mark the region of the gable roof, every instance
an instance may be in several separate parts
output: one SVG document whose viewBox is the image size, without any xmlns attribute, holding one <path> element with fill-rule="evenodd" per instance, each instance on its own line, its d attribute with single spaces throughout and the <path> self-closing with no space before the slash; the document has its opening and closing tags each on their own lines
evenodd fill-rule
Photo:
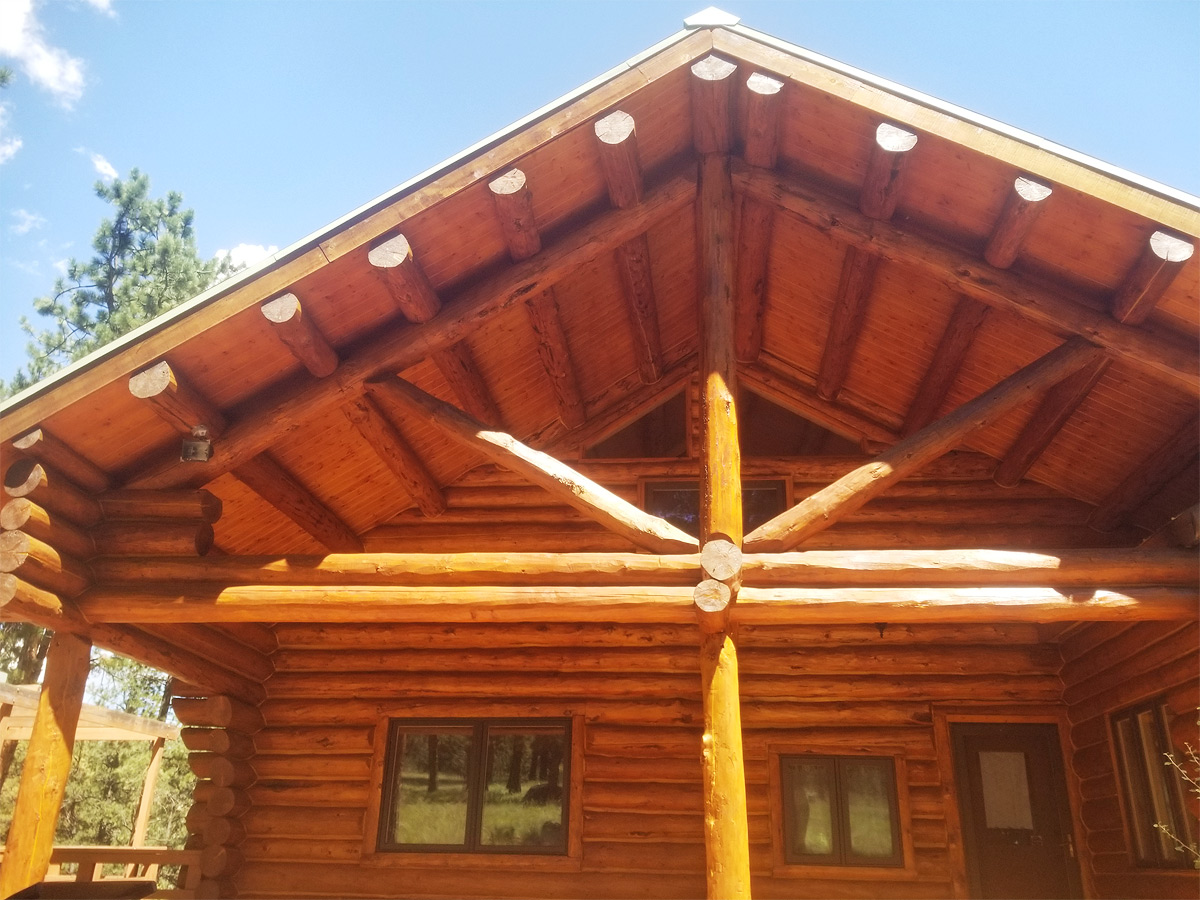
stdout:
<svg viewBox="0 0 1200 900">
<path fill-rule="evenodd" d="M 232 552 L 308 552 L 313 541 L 275 514 L 231 471 L 264 451 L 359 536 L 417 503 L 418 496 L 373 449 L 362 421 L 362 384 L 391 371 L 534 445 L 570 457 L 685 386 L 696 368 L 693 64 L 712 55 L 735 64 L 734 184 L 743 213 L 739 257 L 762 259 L 761 350 L 740 371 L 747 386 L 828 428 L 880 445 L 896 442 L 953 327 L 966 330 L 960 365 L 949 370 L 925 417 L 953 409 L 1075 334 L 1104 347 L 1111 362 L 1078 390 L 1080 404 L 1028 470 L 1028 477 L 1087 503 L 1100 503 L 1167 448 L 1177 495 L 1195 455 L 1200 263 L 1196 255 L 1147 274 L 1152 235 L 1165 234 L 1169 253 L 1200 234 L 1200 200 L 860 72 L 710 13 L 676 35 L 477 145 L 7 402 L 0 428 L 6 460 L 14 457 L 13 439 L 39 425 L 99 468 L 115 487 L 208 486 L 227 503 L 217 545 Z M 226 421 L 208 464 L 178 462 L 179 434 L 150 404 L 131 395 L 129 377 L 165 359 L 176 379 Z M 612 203 L 594 125 L 618 110 L 633 118 L 644 195 L 621 209 Z M 882 124 L 916 136 L 891 216 L 866 215 L 861 199 Z M 333 374 L 317 377 L 304 369 L 259 308 L 288 293 L 341 360 Z M 822 386 L 821 371 L 849 256 L 877 259 L 852 327 L 845 377 Z M 1020 176 L 1052 189 L 1010 265 L 993 267 L 982 256 Z M 432 290 L 433 316 L 402 312 L 369 251 L 402 234 L 419 276 Z M 393 421 L 437 484 L 453 483 L 476 463 L 423 421 Z M 530 193 L 532 220 L 516 223 L 541 249 L 521 259 L 506 231 L 504 197 L 520 201 L 522 190 L 497 196 L 490 183 L 516 167 Z M 744 159 L 754 101 L 777 95 L 779 135 L 773 166 L 753 166 Z M 1037 399 L 972 435 L 965 447 L 1001 460 L 1008 456 L 1037 410 Z M 1117 321 L 1111 303 L 1141 280 L 1166 287 L 1143 323 Z M 639 296 L 658 332 L 657 363 L 647 371 L 647 345 L 625 303 Z M 579 395 L 571 396 L 552 346 L 559 326 Z M 756 95 L 746 80 L 755 73 L 783 86 Z M 746 206 L 758 209 L 758 231 L 747 229 Z M 527 302 L 548 292 L 554 300 L 530 311 Z"/>
</svg>

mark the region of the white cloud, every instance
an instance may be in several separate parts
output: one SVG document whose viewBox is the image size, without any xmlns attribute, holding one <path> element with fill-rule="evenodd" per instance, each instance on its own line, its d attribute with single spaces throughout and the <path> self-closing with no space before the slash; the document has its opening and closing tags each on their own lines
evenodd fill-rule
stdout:
<svg viewBox="0 0 1200 900">
<path fill-rule="evenodd" d="M 228 258 L 237 270 L 251 266 L 280 250 L 276 245 L 267 246 L 242 243 L 230 249 L 218 249 L 214 256 L 219 259 Z"/>
<path fill-rule="evenodd" d="M 54 261 L 52 265 L 55 270 L 60 276 L 65 277 L 67 273 L 69 263 L 69 259 L 64 258 L 59 260 Z"/>
<path fill-rule="evenodd" d="M 118 176 L 118 172 L 104 156 L 98 153 L 92 152 L 88 154 L 95 170 L 102 180 L 109 181 L 116 179 Z"/>
<path fill-rule="evenodd" d="M 61 104 L 70 108 L 82 95 L 85 83 L 83 62 L 62 49 L 49 45 L 35 14 L 33 0 L 3 0 L 0 4 L 0 57 L 8 57 L 17 62 L 25 74 L 36 84 L 52 93 Z"/>
<path fill-rule="evenodd" d="M 92 7 L 96 10 L 110 17 L 115 17 L 116 13 L 112 6 L 112 0 L 83 0 L 86 4 Z"/>
<path fill-rule="evenodd" d="M 24 144 L 21 138 L 8 133 L 8 114 L 9 108 L 7 104 L 0 104 L 0 165 L 12 158 Z"/>
<path fill-rule="evenodd" d="M 40 228 L 46 224 L 46 219 L 40 215 L 28 211 L 24 209 L 17 209 L 12 211 L 12 216 L 17 220 L 14 224 L 10 225 L 10 231 L 18 235 L 24 235 L 35 229 Z"/>
</svg>

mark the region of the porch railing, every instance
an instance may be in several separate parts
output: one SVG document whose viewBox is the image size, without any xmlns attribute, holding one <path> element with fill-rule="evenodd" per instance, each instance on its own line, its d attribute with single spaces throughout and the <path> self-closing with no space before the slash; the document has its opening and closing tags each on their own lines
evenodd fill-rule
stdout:
<svg viewBox="0 0 1200 900">
<path fill-rule="evenodd" d="M 201 877 L 199 850 L 173 850 L 163 847 L 125 847 L 70 845 L 58 845 L 53 848 L 45 881 L 62 882 L 115 884 L 120 882 L 155 881 L 159 887 L 150 897 L 192 900 Z M 169 867 L 179 867 L 178 875 L 172 879 L 169 873 L 162 871 Z M 165 886 L 172 882 L 175 886 Z"/>
</svg>

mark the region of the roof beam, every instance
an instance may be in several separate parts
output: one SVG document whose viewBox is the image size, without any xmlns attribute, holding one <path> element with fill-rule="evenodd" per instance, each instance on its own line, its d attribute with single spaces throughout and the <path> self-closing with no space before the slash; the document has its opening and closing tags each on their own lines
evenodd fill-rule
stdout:
<svg viewBox="0 0 1200 900">
<path fill-rule="evenodd" d="M 533 331 L 538 356 L 551 387 L 559 417 L 568 428 L 580 427 L 586 420 L 586 412 L 565 331 L 563 327 L 553 287 L 527 297 L 524 306 L 528 321 Z M 541 251 L 541 240 L 532 209 L 532 196 L 524 173 L 518 169 L 513 169 L 489 183 L 495 209 L 512 259 L 518 262 L 530 258 Z"/>
<path fill-rule="evenodd" d="M 901 431 L 904 436 L 914 433 L 932 421 L 945 399 L 986 316 L 988 307 L 966 297 L 959 297 L 953 312 L 906 415 Z"/>
<path fill-rule="evenodd" d="M 695 172 L 691 169 L 667 177 L 663 183 L 647 190 L 644 202 L 630 209 L 605 211 L 586 221 L 541 252 L 459 292 L 434 320 L 420 325 L 399 325 L 368 336 L 347 354 L 334 376 L 316 381 L 306 374 L 283 385 L 276 385 L 247 402 L 220 442 L 214 442 L 212 459 L 202 465 L 181 462 L 176 451 L 157 465 L 140 465 L 129 479 L 129 486 L 154 489 L 207 483 L 266 449 L 291 431 L 295 423 L 341 403 L 370 377 L 409 368 L 435 351 L 458 341 L 482 321 L 547 288 L 693 201 L 695 194 Z"/>
<path fill-rule="evenodd" d="M 526 446 L 509 435 L 491 430 L 450 405 L 443 402 L 398 377 L 388 376 L 369 383 L 368 388 L 373 394 L 414 414 L 438 428 L 448 436 L 491 461 L 520 474 L 615 533 L 655 552 L 682 552 L 697 548 L 696 540 L 658 517 L 646 513 L 549 456 Z"/>
<path fill-rule="evenodd" d="M 235 477 L 330 550 L 342 552 L 358 552 L 363 549 L 361 541 L 342 520 L 266 453 L 262 453 L 241 463 L 231 472 Z"/>
<path fill-rule="evenodd" d="M 382 462 L 388 467 L 416 504 L 425 517 L 436 517 L 446 509 L 446 500 L 443 492 L 418 455 L 400 433 L 398 429 L 383 413 L 368 394 L 350 402 L 344 409 L 345 415 Z"/>
<path fill-rule="evenodd" d="M 410 242 L 401 233 L 377 243 L 368 252 L 368 261 L 373 266 L 396 306 L 411 323 L 423 323 L 433 318 L 441 308 L 441 301 L 415 257 Z"/>
<path fill-rule="evenodd" d="M 735 348 L 738 362 L 752 363 L 757 360 L 762 347 L 769 255 L 774 214 L 773 206 L 751 198 L 743 198 L 737 232 L 735 299 Z M 772 169 L 777 160 L 784 83 L 756 71 L 750 75 L 745 84 L 742 124 L 742 155 L 749 165 Z"/>
<path fill-rule="evenodd" d="M 13 448 L 55 471 L 61 472 L 66 478 L 88 491 L 101 492 L 108 489 L 112 482 L 108 474 L 63 442 L 39 426 L 28 431 L 13 440 Z"/>
<path fill-rule="evenodd" d="M 844 386 L 864 324 L 879 258 L 876 254 L 851 245 L 846 252 L 831 320 L 817 381 L 817 393 L 823 399 L 833 401 Z M 859 207 L 863 214 L 873 219 L 886 220 L 893 215 L 902 187 L 905 163 L 917 140 L 916 134 L 886 122 L 877 127 L 865 178 L 860 192 Z"/>
<path fill-rule="evenodd" d="M 196 427 L 205 427 L 210 438 L 219 437 L 226 427 L 225 417 L 213 404 L 194 390 L 176 374 L 165 359 L 129 377 L 129 392 L 136 398 L 146 400 L 160 417 L 183 435 L 191 435 Z"/>
<path fill-rule="evenodd" d="M 284 293 L 264 302 L 259 308 L 263 316 L 271 325 L 273 333 L 287 348 L 294 358 L 316 377 L 329 376 L 338 367 L 338 356 L 310 317 L 304 314 L 299 298 L 294 293 Z"/>
<path fill-rule="evenodd" d="M 815 191 L 802 179 L 734 164 L 734 189 L 778 205 L 827 235 L 912 268 L 962 294 L 1025 318 L 1060 336 L 1083 335 L 1130 366 L 1173 385 L 1194 397 L 1200 395 L 1200 357 L 1193 346 L 1114 321 L 1109 315 L 1069 299 L 1055 291 L 1029 283 L 1016 274 L 981 263 L 969 253 L 882 222 L 871 220 L 849 205 Z"/>
<path fill-rule="evenodd" d="M 865 320 L 866 310 L 879 261 L 878 256 L 850 246 L 845 254 L 830 324 L 817 379 L 817 394 L 824 400 L 833 401 L 844 385 Z"/>
<path fill-rule="evenodd" d="M 476 364 L 467 342 L 463 340 L 431 353 L 431 358 L 463 408 L 479 419 L 495 427 L 503 427 L 505 421 L 483 377 Z"/>
<path fill-rule="evenodd" d="M 1037 409 L 1007 451 L 993 474 L 995 482 L 1004 487 L 1014 487 L 1021 481 L 1061 430 L 1074 412 L 1083 402 L 1111 364 L 1112 360 L 1107 358 L 1097 360 L 1069 376 L 1049 390 L 1039 404 Z"/>
<path fill-rule="evenodd" d="M 1105 532 L 1115 530 L 1137 509 L 1190 464 L 1197 457 L 1197 443 L 1200 432 L 1200 417 L 1193 415 L 1186 423 L 1137 467 L 1106 497 L 1098 504 L 1089 519 L 1088 525 L 1098 531 Z"/>
<path fill-rule="evenodd" d="M 1194 251 L 1194 245 L 1189 241 L 1162 231 L 1155 231 L 1149 239 L 1137 261 L 1112 299 L 1112 314 L 1115 319 L 1126 324 L 1140 324 L 1149 317 L 1157 303 Z"/>
<path fill-rule="evenodd" d="M 627 623 L 693 623 L 692 587 L 638 585 L 566 587 L 534 586 L 455 586 L 235 585 L 227 587 L 183 583 L 138 590 L 125 585 L 93 587 L 79 601 L 85 616 L 99 623 L 142 624 L 176 622 L 218 623 L 271 621 L 278 622 L 546 622 L 617 621 Z M 739 621 L 747 624 L 794 622 L 798 614 L 822 624 L 907 623 L 1187 620 L 1195 618 L 1195 587 L 1150 585 L 1084 589 L 1019 586 L 964 587 L 742 588 L 738 603 Z"/>
<path fill-rule="evenodd" d="M 691 65 L 691 85 L 693 140 L 694 149 L 698 154 L 729 153 L 733 146 L 732 91 L 735 82 L 731 77 L 738 67 L 733 63 L 712 54 Z"/>
<path fill-rule="evenodd" d="M 1015 179 L 1012 190 L 1008 195 L 1000 215 L 994 225 L 984 249 L 984 258 L 992 266 L 1003 269 L 1011 266 L 1019 254 L 1022 245 L 1045 207 L 1045 201 L 1052 193 L 1051 187 L 1024 176 L 1020 176 Z"/>
<path fill-rule="evenodd" d="M 867 464 L 856 469 L 756 529 L 746 539 L 747 549 L 758 552 L 790 549 L 860 507 L 898 481 L 950 450 L 971 433 L 990 424 L 1093 360 L 1101 351 L 1080 338 L 1074 338 L 1005 379 L 992 388 L 921 431 L 902 440 Z"/>
<path fill-rule="evenodd" d="M 619 246 L 614 252 L 632 338 L 632 344 L 641 380 L 648 385 L 661 380 L 664 367 L 656 301 L 651 273 L 650 250 L 647 237 L 644 233 Z M 618 208 L 625 208 L 639 202 L 643 194 L 642 175 L 635 123 L 632 117 L 619 110 L 598 121 L 594 127 L 611 203 Z"/>
</svg>

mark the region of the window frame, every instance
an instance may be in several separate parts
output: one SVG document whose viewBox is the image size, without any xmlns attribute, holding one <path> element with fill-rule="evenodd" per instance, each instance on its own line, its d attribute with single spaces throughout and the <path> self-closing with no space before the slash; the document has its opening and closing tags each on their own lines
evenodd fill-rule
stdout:
<svg viewBox="0 0 1200 900">
<path fill-rule="evenodd" d="M 770 807 L 772 830 L 773 875 L 777 877 L 840 880 L 909 881 L 918 879 L 912 841 L 906 753 L 904 747 L 882 746 L 870 749 L 850 748 L 843 745 L 773 744 L 768 746 L 770 766 Z M 811 857 L 812 861 L 801 861 L 789 856 L 784 793 L 784 764 L 789 759 L 817 759 L 822 758 L 889 760 L 892 765 L 892 816 L 898 851 L 886 864 L 856 859 L 843 863 L 832 862 L 827 858 Z"/>
<path fill-rule="evenodd" d="M 390 716 L 381 720 L 375 730 L 376 748 L 372 796 L 365 836 L 365 854 L 370 862 L 391 865 L 435 859 L 468 867 L 480 864 L 502 863 L 506 859 L 537 868 L 556 868 L 558 863 L 577 868 L 580 845 L 579 830 L 577 772 L 580 762 L 576 732 L 579 725 L 575 716 L 497 716 L 446 717 Z M 490 728 L 524 728 L 562 728 L 565 740 L 561 774 L 563 839 L 561 847 L 483 844 L 481 838 L 486 747 Z M 467 833 L 463 844 L 403 844 L 392 841 L 388 832 L 394 816 L 393 804 L 395 781 L 399 768 L 396 737 L 402 732 L 420 732 L 425 731 L 461 729 L 469 730 L 471 743 L 468 749 Z"/>
<path fill-rule="evenodd" d="M 1138 719 L 1141 714 L 1150 713 L 1153 723 L 1153 736 L 1158 744 L 1149 750 L 1159 757 L 1168 752 L 1175 753 L 1170 740 L 1169 724 L 1164 710 L 1168 708 L 1166 695 L 1160 695 L 1109 714 L 1108 719 L 1114 768 L 1119 785 L 1127 852 L 1136 870 L 1189 871 L 1193 868 L 1192 859 L 1174 849 L 1174 841 L 1161 839 L 1155 825 L 1158 821 L 1154 806 L 1154 790 L 1150 783 L 1151 770 Z M 1200 838 L 1187 810 L 1185 788 L 1179 775 L 1160 758 L 1158 787 L 1165 793 L 1172 831 L 1186 841 L 1196 842 Z M 1128 721 L 1136 747 L 1126 748 L 1120 723 Z M 1164 844 L 1172 848 L 1168 857 L 1161 852 Z"/>
<path fill-rule="evenodd" d="M 638 478 L 638 507 L 654 515 L 662 517 L 660 513 L 651 510 L 649 502 L 650 497 L 655 490 L 695 491 L 697 496 L 697 531 L 698 533 L 701 514 L 700 503 L 701 484 L 699 478 L 682 478 L 646 476 Z M 782 506 L 779 512 L 785 511 L 794 505 L 793 478 L 788 475 L 757 475 L 742 477 L 742 497 L 749 490 L 769 488 L 776 491 L 782 498 Z M 687 528 L 679 525 L 680 530 L 690 533 Z"/>
</svg>

